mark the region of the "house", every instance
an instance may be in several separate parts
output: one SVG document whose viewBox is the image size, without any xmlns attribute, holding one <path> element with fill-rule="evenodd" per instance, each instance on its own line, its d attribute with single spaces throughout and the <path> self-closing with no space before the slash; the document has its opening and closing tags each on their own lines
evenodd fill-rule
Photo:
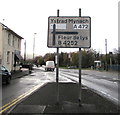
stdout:
<svg viewBox="0 0 120 115">
<path fill-rule="evenodd" d="M 21 40 L 24 39 L 12 30 L 6 26 L 4 24 L 0 23 L 0 65 L 2 65 L 6 67 L 9 71 L 13 71 L 21 69 L 20 68 L 20 61 L 22 60 L 21 51 Z"/>
</svg>

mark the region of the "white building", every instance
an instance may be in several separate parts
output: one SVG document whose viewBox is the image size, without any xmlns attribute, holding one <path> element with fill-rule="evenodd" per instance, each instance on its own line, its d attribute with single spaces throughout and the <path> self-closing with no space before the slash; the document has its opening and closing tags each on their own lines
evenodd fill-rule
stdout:
<svg viewBox="0 0 120 115">
<path fill-rule="evenodd" d="M 6 67 L 9 71 L 18 70 L 20 69 L 20 62 L 22 59 L 21 54 L 20 56 L 21 52 L 21 41 L 23 38 L 16 33 L 6 26 L 4 24 L 0 23 L 0 65 L 2 65 Z"/>
</svg>

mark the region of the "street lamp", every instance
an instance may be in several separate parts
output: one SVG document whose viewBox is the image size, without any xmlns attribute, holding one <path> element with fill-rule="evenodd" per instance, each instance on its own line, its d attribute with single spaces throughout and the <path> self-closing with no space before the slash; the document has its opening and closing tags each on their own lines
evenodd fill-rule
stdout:
<svg viewBox="0 0 120 115">
<path fill-rule="evenodd" d="M 33 61 L 34 61 L 35 49 L 35 35 L 38 33 L 34 33 L 33 44 Z"/>
<path fill-rule="evenodd" d="M 105 62 L 106 67 L 106 71 L 108 71 L 107 58 L 107 39 L 105 39 L 105 44 L 106 56 L 106 64 Z"/>
</svg>

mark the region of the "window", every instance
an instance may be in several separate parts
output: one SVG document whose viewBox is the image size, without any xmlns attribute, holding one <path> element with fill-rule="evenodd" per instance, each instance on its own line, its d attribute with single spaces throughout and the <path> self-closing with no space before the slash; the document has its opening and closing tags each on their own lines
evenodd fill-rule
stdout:
<svg viewBox="0 0 120 115">
<path fill-rule="evenodd" d="M 20 40 L 18 38 L 18 48 L 20 48 Z"/>
<path fill-rule="evenodd" d="M 8 43 L 10 46 L 10 39 L 11 35 L 12 34 L 8 33 Z"/>
<path fill-rule="evenodd" d="M 12 46 L 14 46 L 14 42 L 15 40 L 14 35 L 12 41 Z"/>
<path fill-rule="evenodd" d="M 10 61 L 10 51 L 7 51 L 7 62 L 9 65 Z"/>
</svg>

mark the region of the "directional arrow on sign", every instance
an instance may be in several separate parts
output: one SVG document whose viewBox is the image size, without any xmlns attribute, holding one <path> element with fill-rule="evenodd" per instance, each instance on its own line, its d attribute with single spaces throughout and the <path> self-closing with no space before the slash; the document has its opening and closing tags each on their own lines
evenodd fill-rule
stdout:
<svg viewBox="0 0 120 115">
<path fill-rule="evenodd" d="M 53 28 L 53 32 L 51 32 L 53 35 L 53 45 L 55 45 L 55 34 L 78 34 L 78 32 L 72 32 L 74 31 L 69 32 L 71 31 L 67 32 L 62 32 L 58 31 L 60 32 L 56 31 L 56 25 L 54 23 Z"/>
<path fill-rule="evenodd" d="M 78 34 L 78 32 L 62 32 L 58 31 L 60 32 L 50 32 L 53 34 Z"/>
</svg>

